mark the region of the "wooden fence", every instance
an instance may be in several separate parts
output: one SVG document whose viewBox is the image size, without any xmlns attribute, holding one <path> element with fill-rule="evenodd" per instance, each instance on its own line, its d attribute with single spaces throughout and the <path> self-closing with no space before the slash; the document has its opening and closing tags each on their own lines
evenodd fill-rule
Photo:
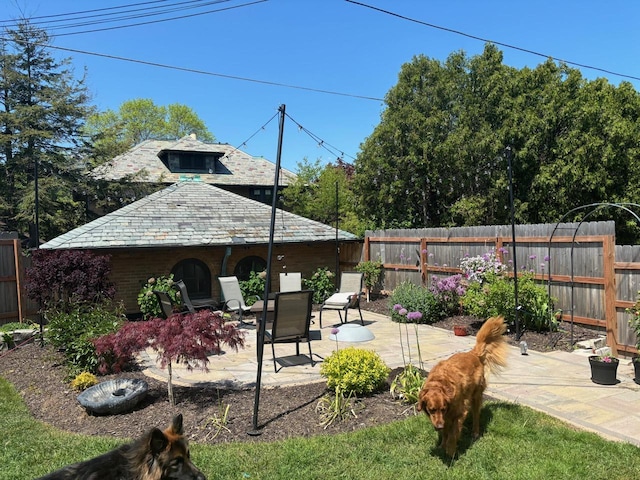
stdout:
<svg viewBox="0 0 640 480">
<path fill-rule="evenodd" d="M 3 234 L 0 238 L 0 324 L 17 321 L 26 318 L 28 314 L 34 314 L 37 310 L 37 305 L 27 299 L 24 293 L 22 282 L 25 260 L 21 252 L 21 246 L 16 234 Z"/>
<path fill-rule="evenodd" d="M 558 224 L 517 225 L 515 229 L 515 250 L 511 226 L 495 226 L 368 231 L 363 250 L 363 260 L 380 260 L 384 267 L 383 290 L 390 291 L 403 281 L 425 286 L 430 285 L 434 276 L 446 276 L 462 272 L 459 267 L 462 258 L 481 255 L 493 250 L 501 253 L 504 262 L 521 270 L 532 271 L 537 282 L 544 283 L 552 297 L 556 299 L 555 308 L 562 310 L 564 320 L 586 325 L 600 327 L 606 332 L 608 345 L 617 352 L 636 353 L 636 336 L 628 325 L 629 316 L 624 310 L 634 304 L 640 288 L 640 246 L 615 246 L 615 222 L 587 222 Z"/>
</svg>

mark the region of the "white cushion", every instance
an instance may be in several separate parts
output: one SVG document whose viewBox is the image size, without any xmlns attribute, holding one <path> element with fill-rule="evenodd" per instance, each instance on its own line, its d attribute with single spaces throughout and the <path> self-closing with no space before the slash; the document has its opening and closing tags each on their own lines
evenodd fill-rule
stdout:
<svg viewBox="0 0 640 480">
<path fill-rule="evenodd" d="M 355 292 L 349 292 L 345 293 L 336 293 L 332 295 L 326 300 L 325 299 L 324 305 L 334 305 L 343 306 L 349 302 L 351 296 L 355 294 Z"/>
</svg>

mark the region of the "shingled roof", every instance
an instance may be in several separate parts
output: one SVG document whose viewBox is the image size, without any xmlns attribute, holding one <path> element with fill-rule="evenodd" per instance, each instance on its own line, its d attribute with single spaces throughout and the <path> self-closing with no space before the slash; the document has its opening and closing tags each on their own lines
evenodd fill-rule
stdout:
<svg viewBox="0 0 640 480">
<path fill-rule="evenodd" d="M 116 157 L 108 163 L 93 170 L 92 174 L 98 178 L 106 180 L 118 180 L 133 174 L 139 174 L 135 181 L 173 184 L 192 174 L 178 173 L 172 173 L 163 162 L 160 157 L 164 152 L 185 152 L 210 153 L 220 157 L 218 161 L 221 165 L 222 172 L 197 174 L 202 183 L 221 185 L 271 186 L 274 181 L 275 167 L 274 163 L 261 157 L 254 157 L 227 144 L 218 144 L 202 142 L 191 136 L 186 136 L 178 140 L 146 140 L 135 146 L 123 154 Z M 293 182 L 297 176 L 292 172 L 282 168 L 278 185 L 286 186 Z"/>
<path fill-rule="evenodd" d="M 51 240 L 42 245 L 42 249 L 104 249 L 140 247 L 166 247 L 248 245 L 268 243 L 271 217 L 271 206 L 201 182 L 188 181 L 177 183 Z M 333 227 L 278 209 L 274 237 L 276 243 L 335 241 L 336 231 Z M 341 241 L 353 241 L 359 239 L 354 235 L 339 229 L 337 238 Z"/>
</svg>

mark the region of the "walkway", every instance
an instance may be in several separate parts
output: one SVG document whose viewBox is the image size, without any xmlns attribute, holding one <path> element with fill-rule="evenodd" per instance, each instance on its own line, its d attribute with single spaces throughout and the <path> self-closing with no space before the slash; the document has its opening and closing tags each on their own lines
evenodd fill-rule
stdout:
<svg viewBox="0 0 640 480">
<path fill-rule="evenodd" d="M 490 376 L 487 394 L 492 397 L 528 406 L 568 422 L 578 427 L 598 433 L 609 439 L 628 442 L 640 446 L 640 386 L 634 382 L 633 367 L 629 359 L 621 359 L 617 376 L 620 383 L 614 386 L 600 386 L 591 382 L 589 364 L 585 353 L 556 352 L 544 353 L 529 351 L 527 355 L 522 355 L 519 348 L 510 347 L 508 365 L 501 374 Z M 426 370 L 430 370 L 437 362 L 457 352 L 470 350 L 475 342 L 475 337 L 457 337 L 450 331 L 423 325 L 416 326 L 395 324 L 386 316 L 363 311 L 366 326 L 376 335 L 373 341 L 353 345 L 376 351 L 390 368 L 402 366 L 407 362 L 418 364 L 416 337 L 419 339 L 422 358 Z M 179 365 L 173 367 L 174 383 L 180 385 L 191 385 L 205 383 L 229 387 L 254 387 L 257 374 L 256 334 L 254 329 L 247 328 L 246 346 L 237 353 L 232 351 L 210 358 L 209 373 L 196 369 L 190 371 Z M 287 386 L 324 380 L 319 373 L 319 362 L 312 368 L 307 356 L 296 357 L 294 344 L 276 345 L 276 353 L 286 366 L 275 374 L 270 346 L 265 346 L 262 373 L 262 387 Z M 336 310 L 323 312 L 323 329 L 318 329 L 317 314 L 315 328 L 323 338 L 311 343 L 315 361 L 320 361 L 335 350 L 336 344 L 328 338 L 332 327 L 340 325 Z M 149 351 L 143 357 L 149 376 L 166 380 L 166 370 L 162 370 L 154 364 L 155 352 Z M 350 311 L 350 323 L 357 318 L 357 312 Z M 404 359 L 399 334 L 403 335 Z M 301 345 L 301 353 L 308 352 L 306 345 Z M 411 350 L 407 350 L 407 333 Z M 344 348 L 347 344 L 342 342 L 339 348 Z"/>
</svg>

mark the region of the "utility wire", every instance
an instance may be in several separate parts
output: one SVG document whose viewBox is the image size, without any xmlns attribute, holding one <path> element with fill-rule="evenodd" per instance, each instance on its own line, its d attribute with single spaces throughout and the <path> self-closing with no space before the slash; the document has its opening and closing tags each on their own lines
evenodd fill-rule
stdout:
<svg viewBox="0 0 640 480">
<path fill-rule="evenodd" d="M 232 0 L 217 0 L 208 2 L 203 4 L 198 0 L 198 5 L 184 5 L 193 2 L 182 2 L 170 7 L 164 7 L 160 11 L 156 6 L 153 12 L 135 13 L 136 11 L 121 12 L 109 14 L 110 18 L 104 18 L 90 19 L 96 16 L 82 17 L 78 17 L 73 19 L 67 18 L 63 20 L 44 22 L 38 22 L 36 25 L 52 31 L 71 28 L 112 23 L 128 20 L 140 19 L 160 16 L 176 12 L 183 12 L 187 10 L 196 9 L 212 5 L 228 2 Z M 224 9 L 210 10 L 189 15 L 184 15 L 158 20 L 159 21 L 165 21 L 200 15 L 222 11 L 246 5 L 233 6 Z M 137 23 L 117 26 L 112 28 L 122 28 L 137 25 Z M 68 35 L 82 33 L 87 33 L 82 31 L 80 32 L 69 32 L 62 35 Z M 49 23 L 57 23 L 57 25 L 44 25 Z M 120 15 L 116 17 L 111 17 L 111 15 Z M 74 23 L 61 23 L 63 22 L 76 22 Z M 101 15 L 97 17 L 105 17 L 105 15 Z M 91 29 L 89 32 L 95 31 Z M 149 23 L 156 23 L 151 21 Z"/>
<path fill-rule="evenodd" d="M 449 28 L 433 24 L 402 15 L 370 5 L 353 0 L 344 0 L 350 3 L 367 8 L 392 16 L 408 21 L 432 28 L 452 33 L 476 40 L 497 45 L 527 53 L 545 58 L 550 58 L 563 63 L 612 75 L 635 80 L 640 80 L 640 77 L 625 74 L 612 71 L 602 68 L 562 59 L 549 55 L 538 52 L 513 45 L 484 38 Z"/>
<path fill-rule="evenodd" d="M 182 8 L 194 8 L 194 5 L 190 7 L 186 6 L 194 3 L 202 5 L 195 5 L 195 7 L 215 3 L 221 3 L 231 0 L 217 0 L 213 2 L 207 2 L 203 4 L 204 0 L 192 0 L 173 3 L 166 5 L 138 8 L 130 8 L 149 4 L 164 3 L 168 0 L 157 0 L 153 2 L 147 2 L 100 9 L 89 10 L 44 16 L 32 17 L 28 19 L 30 23 L 41 26 L 43 25 L 68 22 L 94 18 L 103 18 L 105 22 L 119 19 L 118 17 L 112 18 L 114 16 L 129 13 L 147 11 L 146 15 L 150 16 L 158 14 L 149 11 L 159 11 L 163 13 L 162 9 L 167 9 L 171 7 L 185 6 Z M 0 25 L 7 27 L 13 28 L 17 27 L 19 22 L 12 20 L 0 21 Z M 94 14 L 92 13 L 106 11 L 109 10 L 118 10 L 107 13 L 98 13 Z"/>
<path fill-rule="evenodd" d="M 256 79 L 206 71 L 202 70 L 176 66 L 118 56 L 63 47 L 56 46 L 44 43 L 34 42 L 22 42 L 47 48 L 74 53 L 82 54 L 123 61 L 144 65 L 162 68 L 179 71 L 235 80 L 239 80 L 249 82 L 267 85 L 294 89 L 332 95 L 381 102 L 385 101 L 381 98 L 346 93 L 296 85 Z M 14 39 L 0 37 L 1 40 L 10 41 L 17 41 Z"/>
<path fill-rule="evenodd" d="M 155 24 L 170 21 L 200 16 L 212 13 L 215 13 L 253 5 L 269 1 L 267 0 L 255 0 L 255 1 L 243 4 L 196 13 L 178 16 L 162 19 L 151 20 L 144 22 L 131 23 L 126 25 L 115 26 L 102 28 L 79 31 L 67 33 L 60 33 L 54 35 L 57 37 L 66 36 L 79 34 L 92 33 L 132 27 L 144 25 Z"/>
</svg>

